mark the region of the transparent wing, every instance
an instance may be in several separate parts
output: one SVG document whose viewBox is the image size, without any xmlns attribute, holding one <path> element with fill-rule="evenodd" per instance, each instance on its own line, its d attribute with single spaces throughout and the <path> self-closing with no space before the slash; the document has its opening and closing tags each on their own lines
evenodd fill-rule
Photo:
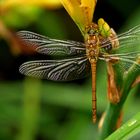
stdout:
<svg viewBox="0 0 140 140">
<path fill-rule="evenodd" d="M 118 53 L 129 53 L 127 52 L 135 53 L 136 57 L 140 52 L 140 25 L 137 26 L 131 29 L 126 32 L 119 35 L 118 38 L 120 43 L 120 47 L 115 51 Z"/>
<path fill-rule="evenodd" d="M 116 48 L 114 49 L 115 53 L 123 53 L 134 52 L 138 51 L 136 52 L 140 53 L 140 25 L 136 26 L 126 32 L 123 33 L 111 39 L 112 41 L 110 42 L 107 40 L 103 42 L 102 43 L 102 47 L 105 47 L 111 44 L 111 42 L 118 41 L 119 41 L 119 48 Z"/>
<path fill-rule="evenodd" d="M 56 60 L 42 60 L 32 61 L 26 62 L 21 65 L 19 69 L 20 72 L 25 75 L 34 77 L 38 78 L 51 80 L 58 81 L 69 81 L 77 79 L 80 79 L 86 77 L 90 72 L 90 64 L 87 58 L 81 57 L 79 58 L 70 59 Z"/>
<path fill-rule="evenodd" d="M 121 44 L 120 47 L 123 47 L 127 45 L 140 44 L 140 25 L 139 25 L 137 26 L 136 26 L 126 32 L 123 33 L 119 35 L 118 34 L 118 38 Z"/>
<path fill-rule="evenodd" d="M 99 59 L 103 60 L 108 61 L 114 62 L 114 64 L 119 64 L 119 68 L 120 68 L 122 72 L 124 72 L 128 71 L 131 66 L 135 65 L 136 66 L 132 69 L 135 71 L 136 70 L 140 70 L 140 54 L 136 52 L 129 52 L 131 53 L 113 54 L 105 54 L 99 57 Z"/>
<path fill-rule="evenodd" d="M 131 29 L 126 32 L 125 32 L 121 34 L 116 37 L 112 38 L 112 40 L 111 42 L 107 41 L 102 42 L 102 47 L 105 47 L 112 44 L 110 43 L 114 41 L 119 41 L 119 47 L 117 48 L 112 49 L 112 50 L 109 55 L 108 53 L 106 56 L 106 54 L 102 57 L 99 59 L 110 60 L 119 60 L 119 64 L 121 65 L 123 70 L 126 71 L 134 64 L 136 65 L 136 69 L 140 69 L 140 65 L 137 60 L 140 56 L 140 25 L 138 25 Z"/>
<path fill-rule="evenodd" d="M 22 40 L 25 46 L 34 47 L 36 48 L 36 51 L 42 54 L 51 55 L 62 55 L 71 56 L 78 55 L 82 55 L 86 53 L 84 43 L 73 41 L 67 41 L 52 39 L 48 37 L 43 36 L 29 31 L 19 31 L 18 33 L 17 31 L 17 36 Z"/>
</svg>

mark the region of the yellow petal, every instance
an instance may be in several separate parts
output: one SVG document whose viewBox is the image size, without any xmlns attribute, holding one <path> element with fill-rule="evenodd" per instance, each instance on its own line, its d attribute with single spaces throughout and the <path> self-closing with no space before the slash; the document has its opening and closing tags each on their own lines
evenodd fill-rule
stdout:
<svg viewBox="0 0 140 140">
<path fill-rule="evenodd" d="M 19 5 L 23 6 L 24 5 L 29 6 L 33 5 L 47 7 L 48 8 L 52 8 L 50 9 L 54 8 L 58 8 L 62 5 L 61 4 L 60 0 L 4 0 L 6 1 L 2 1 L 1 6 L 3 8 L 7 8 L 15 5 Z"/>
<path fill-rule="evenodd" d="M 64 7 L 67 11 L 74 21 L 78 26 L 82 33 L 85 34 L 85 27 L 91 23 L 93 18 L 93 14 L 95 9 L 96 3 L 98 1 L 94 0 L 61 0 L 62 3 Z"/>
</svg>

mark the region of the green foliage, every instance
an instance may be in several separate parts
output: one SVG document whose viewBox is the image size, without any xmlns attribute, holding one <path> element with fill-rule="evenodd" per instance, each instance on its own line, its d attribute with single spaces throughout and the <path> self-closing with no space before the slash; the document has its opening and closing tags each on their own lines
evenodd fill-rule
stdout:
<svg viewBox="0 0 140 140">
<path fill-rule="evenodd" d="M 129 139 L 135 135 L 140 132 L 140 113 L 137 113 L 134 117 L 130 118 L 132 119 L 130 120 L 123 125 L 116 131 L 110 135 L 110 136 L 105 139 L 107 140 L 113 140 L 117 138 L 119 140 L 124 140 Z"/>
</svg>

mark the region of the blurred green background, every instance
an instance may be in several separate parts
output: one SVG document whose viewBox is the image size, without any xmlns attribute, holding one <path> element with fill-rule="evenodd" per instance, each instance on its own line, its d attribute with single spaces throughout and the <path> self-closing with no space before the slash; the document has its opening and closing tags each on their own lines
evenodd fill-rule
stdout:
<svg viewBox="0 0 140 140">
<path fill-rule="evenodd" d="M 70 82 L 60 83 L 44 80 L 39 80 L 25 77 L 19 73 L 18 68 L 23 62 L 40 58 L 40 56 L 28 53 L 28 50 L 25 50 L 16 46 L 16 39 L 14 36 L 15 32 L 21 30 L 27 30 L 51 37 L 52 38 L 84 41 L 78 29 L 70 17 L 63 8 L 49 8 L 49 6 L 32 6 L 25 2 L 24 5 L 20 4 L 15 4 L 7 7 L 3 7 L 7 0 L 1 0 L 0 3 L 0 140 L 74 140 L 98 140 L 99 133 L 98 130 L 98 122 L 107 105 L 107 87 L 106 66 L 104 62 L 99 62 L 97 71 L 97 115 L 98 119 L 96 124 L 93 125 L 91 113 L 91 77 L 84 79 Z M 136 25 L 140 24 L 140 0 L 98 0 L 94 16 L 95 23 L 100 17 L 104 18 L 110 26 L 114 28 L 117 33 L 122 32 Z M 133 89 L 124 107 L 123 114 L 124 114 L 123 123 L 139 111 L 140 93 L 139 95 L 140 85 L 139 85 Z M 136 135 L 133 139 L 135 140 L 140 139 L 140 135 Z"/>
</svg>

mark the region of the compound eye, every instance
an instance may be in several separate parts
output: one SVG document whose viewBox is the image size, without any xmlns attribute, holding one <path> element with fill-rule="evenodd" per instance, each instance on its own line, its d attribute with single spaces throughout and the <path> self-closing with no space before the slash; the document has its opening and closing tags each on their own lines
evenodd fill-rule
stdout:
<svg viewBox="0 0 140 140">
<path fill-rule="evenodd" d="M 97 29 L 90 29 L 87 33 L 90 35 L 98 35 L 99 33 Z"/>
<path fill-rule="evenodd" d="M 97 32 L 93 29 L 90 29 L 87 33 L 90 35 L 95 35 L 96 33 Z"/>
</svg>

